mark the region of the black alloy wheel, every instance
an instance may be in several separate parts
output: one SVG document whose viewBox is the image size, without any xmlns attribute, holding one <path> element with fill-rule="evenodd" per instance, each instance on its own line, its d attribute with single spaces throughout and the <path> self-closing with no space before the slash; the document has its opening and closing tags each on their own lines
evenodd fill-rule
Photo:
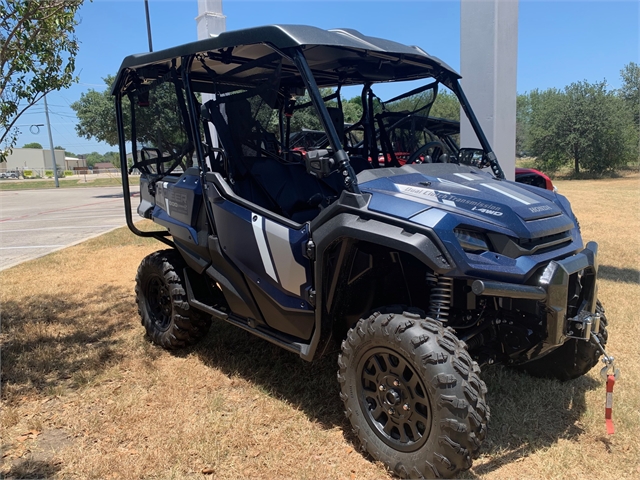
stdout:
<svg viewBox="0 0 640 480">
<path fill-rule="evenodd" d="M 387 348 L 375 348 L 362 357 L 359 367 L 361 382 L 358 386 L 361 408 L 366 414 L 367 421 L 381 439 L 388 445 L 396 450 L 410 452 L 419 449 L 425 442 L 428 437 L 431 423 L 430 403 L 424 383 L 410 363 L 397 353 Z"/>
<path fill-rule="evenodd" d="M 158 275 L 153 275 L 149 277 L 146 286 L 146 294 L 145 296 L 150 317 L 158 330 L 165 331 L 168 329 L 171 321 L 172 305 L 168 287 L 163 278 Z"/>
</svg>

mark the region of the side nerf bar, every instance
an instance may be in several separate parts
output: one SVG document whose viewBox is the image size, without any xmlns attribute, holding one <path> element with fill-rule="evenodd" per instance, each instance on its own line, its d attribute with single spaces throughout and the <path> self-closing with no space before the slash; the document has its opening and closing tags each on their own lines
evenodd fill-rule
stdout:
<svg viewBox="0 0 640 480">
<path fill-rule="evenodd" d="M 548 347 L 562 344 L 566 337 L 565 327 L 568 302 L 568 290 L 570 276 L 580 271 L 584 271 L 582 279 L 582 297 L 586 303 L 580 311 L 595 313 L 597 298 L 597 285 L 596 281 L 598 268 L 597 257 L 598 246 L 596 242 L 589 242 L 583 251 L 565 259 L 557 261 L 551 261 L 542 273 L 538 286 L 521 285 L 487 280 L 475 280 L 472 285 L 472 290 L 475 295 L 537 300 L 545 303 L 547 315 L 547 337 L 544 342 Z"/>
</svg>

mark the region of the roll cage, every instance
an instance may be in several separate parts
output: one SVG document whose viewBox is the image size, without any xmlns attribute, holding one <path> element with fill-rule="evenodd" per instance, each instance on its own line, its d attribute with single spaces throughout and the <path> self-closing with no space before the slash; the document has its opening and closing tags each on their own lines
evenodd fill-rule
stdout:
<svg viewBox="0 0 640 480">
<path fill-rule="evenodd" d="M 303 108 L 312 109 L 322 130 L 326 132 L 334 167 L 341 175 L 319 189 L 324 198 L 343 189 L 359 194 L 356 174 L 343 145 L 344 129 L 339 92 L 345 86 L 362 85 L 363 116 L 360 122 L 364 132 L 364 142 L 360 152 L 364 159 L 378 157 L 372 87 L 376 83 L 432 78 L 450 88 L 458 97 L 497 176 L 504 176 L 459 84 L 459 75 L 444 63 L 418 48 L 363 35 L 353 30 L 341 29 L 325 31 L 313 27 L 291 26 L 269 26 L 226 33 L 216 37 L 162 51 L 128 57 L 124 60 L 112 89 L 115 98 L 127 221 L 129 228 L 139 236 L 152 236 L 172 246 L 168 232 L 142 232 L 134 225 L 130 213 L 130 194 L 127 174 L 136 169 L 150 178 L 149 189 L 153 189 L 156 182 L 197 165 L 204 185 L 207 172 L 220 172 L 228 175 L 232 186 L 235 178 L 243 178 L 259 204 L 275 203 L 272 193 L 254 185 L 255 175 L 247 165 L 247 152 L 261 158 L 269 157 L 286 166 L 300 160 L 289 148 L 289 120 L 294 112 Z M 323 98 L 320 88 L 337 88 L 337 93 Z M 130 141 L 132 162 L 127 173 L 127 145 Z M 306 103 L 296 105 L 296 101 L 305 91 L 309 98 Z M 326 102 L 338 99 L 338 109 L 328 107 Z M 211 209 L 206 205 L 210 224 L 214 225 Z M 242 110 L 247 112 L 244 118 L 236 118 Z M 417 90 L 424 91 L 433 88 L 431 84 Z M 216 125 L 215 134 L 208 124 Z"/>
</svg>

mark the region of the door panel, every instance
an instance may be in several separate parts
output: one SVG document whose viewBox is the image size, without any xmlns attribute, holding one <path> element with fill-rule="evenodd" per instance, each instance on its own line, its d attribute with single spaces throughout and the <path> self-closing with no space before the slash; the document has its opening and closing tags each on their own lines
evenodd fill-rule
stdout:
<svg viewBox="0 0 640 480">
<path fill-rule="evenodd" d="M 282 332 L 304 339 L 310 338 L 315 320 L 313 308 L 306 300 L 306 290 L 311 288 L 312 273 L 310 261 L 302 255 L 308 239 L 308 229 L 306 224 L 295 228 L 278 221 L 275 215 L 270 218 L 252 211 L 247 207 L 236 203 L 219 195 L 211 203 L 219 241 L 224 253 L 235 263 L 245 276 L 267 325 Z M 208 188 L 213 189 L 214 185 L 210 183 Z"/>
</svg>

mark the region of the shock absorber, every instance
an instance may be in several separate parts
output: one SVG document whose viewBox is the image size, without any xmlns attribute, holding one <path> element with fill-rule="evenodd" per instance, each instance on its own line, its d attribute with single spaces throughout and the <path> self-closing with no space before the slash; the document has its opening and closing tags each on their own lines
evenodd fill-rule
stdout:
<svg viewBox="0 0 640 480">
<path fill-rule="evenodd" d="M 447 322 L 449 318 L 450 310 L 453 298 L 453 279 L 449 277 L 441 276 L 431 273 L 427 273 L 426 281 L 430 286 L 430 303 L 428 312 L 428 316 L 443 323 Z"/>
</svg>

